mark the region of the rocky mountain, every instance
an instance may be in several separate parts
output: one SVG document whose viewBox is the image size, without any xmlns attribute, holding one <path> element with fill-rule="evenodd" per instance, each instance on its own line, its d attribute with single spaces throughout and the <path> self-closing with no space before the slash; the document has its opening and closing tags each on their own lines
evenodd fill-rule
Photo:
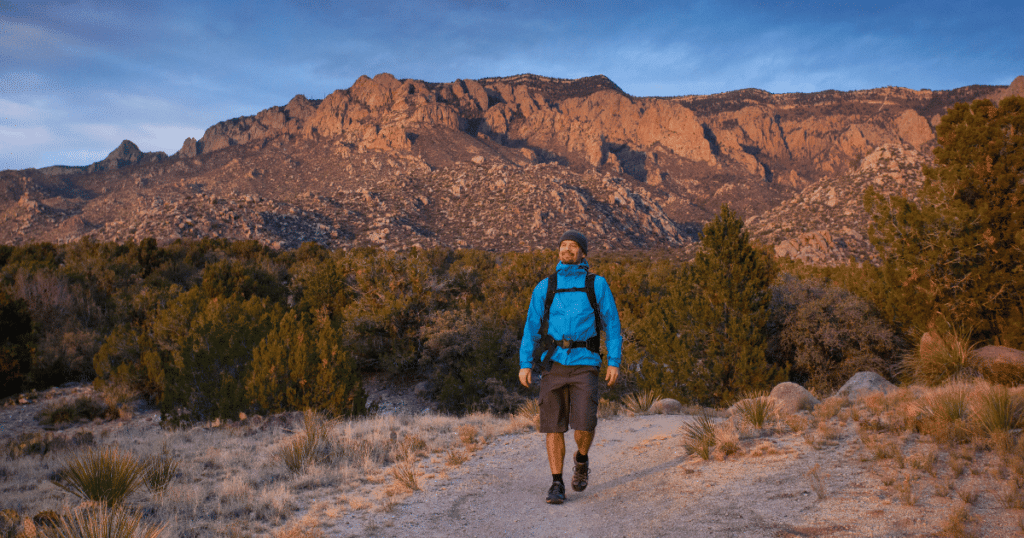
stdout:
<svg viewBox="0 0 1024 538">
<path fill-rule="evenodd" d="M 379 74 L 315 101 L 298 95 L 287 104 L 212 125 L 200 140 L 188 139 L 174 156 L 144 152 L 127 140 L 102 161 L 86 167 L 58 167 L 0 172 L 0 241 L 9 245 L 37 241 L 65 242 L 84 237 L 121 241 L 152 236 L 164 242 L 183 237 L 251 238 L 284 249 L 312 240 L 334 249 L 370 245 L 400 248 L 435 245 L 519 251 L 551 245 L 567 226 L 589 233 L 593 244 L 604 249 L 692 249 L 700 227 L 726 203 L 745 217 L 755 236 L 776 246 L 777 252 L 822 264 L 871 259 L 860 198 L 866 184 L 911 195 L 920 183 L 919 166 L 930 158 L 938 117 L 955 102 L 1024 94 L 1024 76 L 1007 86 L 972 86 L 949 91 L 911 90 L 902 88 L 778 95 L 752 89 L 707 96 L 633 98 L 602 75 L 569 81 L 533 75 L 431 83 Z"/>
</svg>

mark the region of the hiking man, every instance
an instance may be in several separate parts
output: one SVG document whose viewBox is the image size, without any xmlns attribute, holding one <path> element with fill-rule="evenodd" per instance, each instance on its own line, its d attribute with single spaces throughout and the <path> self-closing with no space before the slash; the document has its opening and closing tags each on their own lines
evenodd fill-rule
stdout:
<svg viewBox="0 0 1024 538">
<path fill-rule="evenodd" d="M 538 284 L 533 291 L 520 350 L 519 381 L 529 388 L 535 370 L 540 376 L 540 432 L 545 433 L 548 458 L 553 480 L 545 501 L 561 505 L 566 499 L 562 473 L 565 454 L 564 433 L 572 426 L 577 449 L 574 459 L 573 490 L 582 491 L 587 487 L 590 470 L 588 452 L 594 438 L 599 398 L 600 332 L 605 331 L 608 365 L 605 379 L 610 387 L 618 379 L 622 343 L 619 318 L 611 291 L 606 280 L 599 276 L 590 274 L 587 262 L 587 240 L 581 232 L 569 230 L 560 239 L 556 273 Z"/>
</svg>

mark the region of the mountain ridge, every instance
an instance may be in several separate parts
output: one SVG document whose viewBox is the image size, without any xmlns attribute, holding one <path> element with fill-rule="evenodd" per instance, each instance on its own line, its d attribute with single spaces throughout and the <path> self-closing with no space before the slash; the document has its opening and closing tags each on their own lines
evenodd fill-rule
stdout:
<svg viewBox="0 0 1024 538">
<path fill-rule="evenodd" d="M 808 189 L 864 183 L 865 174 L 880 174 L 896 183 L 891 170 L 865 171 L 860 163 L 881 148 L 901 158 L 899 188 L 912 193 L 921 180 L 914 171 L 930 158 L 938 117 L 955 102 L 1024 94 L 1024 76 L 1007 86 L 973 86 L 943 91 L 895 88 L 779 95 L 751 88 L 707 96 L 633 97 L 602 75 L 571 80 L 529 74 L 432 84 L 382 73 L 313 101 L 299 94 L 286 104 L 211 125 L 199 140 L 188 138 L 176 154 L 146 153 L 127 140 L 102 161 L 86 166 L 0 172 L 0 241 L 11 244 L 38 241 L 72 241 L 84 236 L 121 241 L 152 236 L 163 242 L 191 236 L 254 239 L 283 249 L 311 240 L 332 248 L 376 245 L 397 248 L 437 246 L 520 250 L 549 246 L 565 227 L 576 227 L 598 239 L 594 243 L 610 249 L 692 249 L 700 226 L 727 203 L 753 224 L 763 215 L 795 219 L 794 213 L 776 211 Z M 777 227 L 754 235 L 777 246 L 814 230 L 792 229 L 788 238 Z M 870 252 L 859 247 L 820 258 L 834 264 L 846 259 L 870 260 Z"/>
</svg>

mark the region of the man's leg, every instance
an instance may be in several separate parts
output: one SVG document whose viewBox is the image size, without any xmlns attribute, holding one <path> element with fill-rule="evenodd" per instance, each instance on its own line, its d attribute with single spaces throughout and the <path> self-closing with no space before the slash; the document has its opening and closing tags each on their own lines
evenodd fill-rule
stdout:
<svg viewBox="0 0 1024 538">
<path fill-rule="evenodd" d="M 578 453 L 581 455 L 586 456 L 593 441 L 595 432 L 593 431 L 584 431 L 576 430 L 574 436 L 578 449 Z M 564 442 L 563 444 L 563 455 L 564 453 Z"/>
<path fill-rule="evenodd" d="M 549 460 L 549 464 L 553 478 L 553 482 L 551 487 L 548 492 L 547 502 L 553 504 L 560 504 L 565 501 L 565 488 L 564 483 L 561 478 L 565 452 L 564 433 L 547 433 L 546 438 L 547 451 Z"/>
<path fill-rule="evenodd" d="M 565 445 L 564 434 L 560 433 L 548 433 L 546 438 L 547 440 L 547 450 L 551 472 L 554 475 L 562 473 L 565 453 Z"/>
</svg>

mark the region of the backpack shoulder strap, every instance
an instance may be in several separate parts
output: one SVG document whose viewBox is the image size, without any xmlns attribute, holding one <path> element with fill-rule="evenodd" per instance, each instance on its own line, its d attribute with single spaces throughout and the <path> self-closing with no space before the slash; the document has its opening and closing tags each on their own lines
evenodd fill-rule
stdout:
<svg viewBox="0 0 1024 538">
<path fill-rule="evenodd" d="M 543 313 L 539 330 L 541 337 L 543 337 L 548 334 L 548 330 L 550 311 L 557 288 L 557 271 L 547 278 L 547 287 Z"/>
<path fill-rule="evenodd" d="M 586 277 L 586 281 L 585 285 L 588 298 L 594 312 L 596 330 L 598 335 L 600 335 L 602 323 L 600 310 L 596 296 L 595 287 L 595 277 L 596 275 L 588 273 Z"/>
</svg>

